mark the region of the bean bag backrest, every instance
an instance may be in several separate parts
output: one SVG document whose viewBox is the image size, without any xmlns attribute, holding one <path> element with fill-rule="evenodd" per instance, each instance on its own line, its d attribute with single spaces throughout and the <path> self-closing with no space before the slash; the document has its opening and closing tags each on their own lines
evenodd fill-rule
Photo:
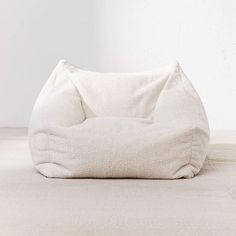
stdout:
<svg viewBox="0 0 236 236">
<path fill-rule="evenodd" d="M 192 177 L 198 173 L 205 159 L 209 138 L 209 130 L 208 123 L 203 106 L 198 95 L 180 67 L 178 63 L 155 71 L 136 73 L 100 73 L 81 70 L 65 61 L 60 61 L 40 93 L 33 110 L 29 130 L 30 144 L 33 160 L 37 169 L 43 174 L 50 177 L 115 177 L 169 178 Z M 115 143 L 109 142 L 111 138 Z"/>
</svg>

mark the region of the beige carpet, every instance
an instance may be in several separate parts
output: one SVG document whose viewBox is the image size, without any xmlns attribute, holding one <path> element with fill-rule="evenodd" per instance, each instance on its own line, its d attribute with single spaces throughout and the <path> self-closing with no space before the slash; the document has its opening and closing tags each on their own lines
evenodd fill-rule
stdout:
<svg viewBox="0 0 236 236">
<path fill-rule="evenodd" d="M 169 180 L 107 179 L 47 179 L 36 172 L 32 166 L 25 129 L 5 129 L 0 129 L 0 236 L 35 236 L 88 235 L 117 236 L 127 235 L 131 236 L 174 235 L 236 235 L 236 132 L 214 132 L 212 139 L 212 144 L 209 151 L 209 158 L 199 175 L 192 179 Z"/>
</svg>

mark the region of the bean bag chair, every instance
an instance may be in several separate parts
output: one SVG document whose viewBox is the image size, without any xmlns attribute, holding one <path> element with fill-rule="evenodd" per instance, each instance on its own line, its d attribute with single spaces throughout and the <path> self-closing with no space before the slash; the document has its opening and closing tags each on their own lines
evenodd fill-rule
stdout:
<svg viewBox="0 0 236 236">
<path fill-rule="evenodd" d="M 70 178 L 158 178 L 163 179 L 190 178 L 197 174 L 201 168 L 206 157 L 207 148 L 209 139 L 209 130 L 207 118 L 202 104 L 190 81 L 186 77 L 178 63 L 154 71 L 137 73 L 101 73 L 82 70 L 64 61 L 60 61 L 40 93 L 33 109 L 29 129 L 29 139 L 32 156 L 35 167 L 40 173 L 47 177 Z"/>
</svg>

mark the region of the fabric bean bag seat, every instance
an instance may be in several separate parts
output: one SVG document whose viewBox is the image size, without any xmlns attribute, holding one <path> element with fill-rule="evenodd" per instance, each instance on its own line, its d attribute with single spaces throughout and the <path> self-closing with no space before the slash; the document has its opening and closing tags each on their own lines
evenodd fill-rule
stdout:
<svg viewBox="0 0 236 236">
<path fill-rule="evenodd" d="M 198 95 L 190 82 L 186 77 L 178 63 L 154 71 L 137 73 L 100 73 L 81 70 L 65 61 L 60 61 L 40 93 L 33 110 L 29 127 L 29 140 L 33 161 L 37 170 L 46 177 L 71 178 L 158 178 L 172 179 L 184 177 L 189 178 L 197 174 L 201 168 L 206 156 L 209 138 L 209 130 L 207 118 L 202 104 Z"/>
</svg>

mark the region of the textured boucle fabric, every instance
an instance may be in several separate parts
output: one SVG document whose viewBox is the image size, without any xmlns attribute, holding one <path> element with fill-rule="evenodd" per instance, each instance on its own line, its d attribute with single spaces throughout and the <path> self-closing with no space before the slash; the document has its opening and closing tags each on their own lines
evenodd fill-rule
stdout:
<svg viewBox="0 0 236 236">
<path fill-rule="evenodd" d="M 46 177 L 75 178 L 84 178 L 88 177 L 103 178 L 163 178 L 172 179 L 184 177 L 189 178 L 197 174 L 201 168 L 206 156 L 209 137 L 209 131 L 208 122 L 200 99 L 192 85 L 183 72 L 178 63 L 155 71 L 136 73 L 100 73 L 81 70 L 65 61 L 60 61 L 39 95 L 33 110 L 29 128 L 29 136 L 31 152 L 36 169 Z"/>
</svg>

